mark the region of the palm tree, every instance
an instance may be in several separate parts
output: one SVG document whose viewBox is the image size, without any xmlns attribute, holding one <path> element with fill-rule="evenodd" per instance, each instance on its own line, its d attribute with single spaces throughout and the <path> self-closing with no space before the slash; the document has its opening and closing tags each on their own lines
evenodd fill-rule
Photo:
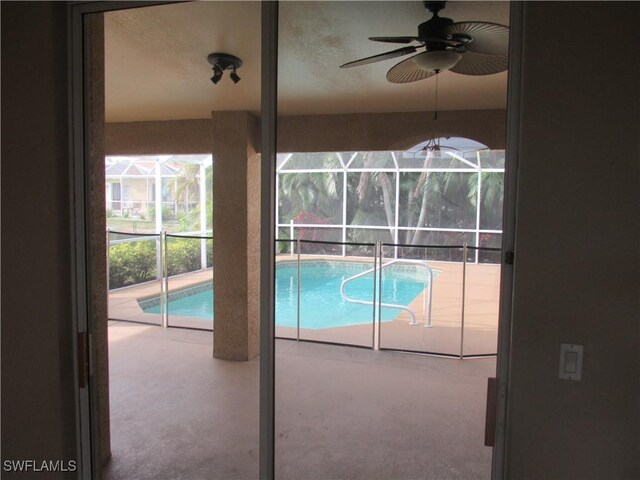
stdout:
<svg viewBox="0 0 640 480">
<path fill-rule="evenodd" d="M 393 228 L 395 224 L 395 220 L 393 206 L 395 200 L 394 191 L 394 187 L 388 172 L 381 171 L 375 172 L 364 171 L 360 173 L 357 184 L 354 189 L 352 184 L 348 190 L 356 193 L 348 199 L 351 206 L 352 217 L 348 223 L 361 225 L 374 224 L 379 224 L 380 219 L 376 218 L 379 214 L 381 206 L 383 208 L 387 225 L 389 226 L 391 235 L 393 236 Z M 372 168 L 381 153 L 377 152 L 367 152 L 364 159 L 363 168 Z"/>
<path fill-rule="evenodd" d="M 480 228 L 494 230 L 502 230 L 502 213 L 504 194 L 504 172 L 481 172 L 481 188 L 480 197 L 481 201 L 480 210 Z M 476 181 L 470 188 L 469 192 L 471 203 L 475 208 L 477 205 L 477 191 L 478 185 Z"/>
<path fill-rule="evenodd" d="M 415 245 L 422 243 L 425 233 L 419 228 L 428 227 L 469 228 L 475 225 L 475 206 L 477 190 L 477 174 L 472 174 L 453 171 L 447 172 L 431 172 L 426 171 L 437 152 L 428 150 L 423 167 L 423 171 L 419 173 L 405 173 L 401 178 L 401 192 L 402 202 L 406 207 L 403 213 L 405 225 L 414 227 L 415 230 L 406 230 L 404 242 L 408 244 Z"/>
<path fill-rule="evenodd" d="M 342 164 L 335 153 L 328 153 L 322 158 L 322 168 L 330 171 L 291 173 L 281 173 L 279 185 L 279 209 L 281 221 L 293 221 L 300 224 L 342 224 L 342 202 L 343 184 L 341 180 L 341 172 Z M 327 229 L 308 227 L 301 227 L 296 230 L 296 237 L 305 240 L 326 240 Z M 303 253 L 335 253 L 335 246 L 326 246 L 315 244 L 306 244 L 301 247 Z M 303 165 L 310 163 L 316 168 L 314 164 L 315 158 L 307 158 L 301 155 L 296 160 Z"/>
<path fill-rule="evenodd" d="M 341 167 L 339 160 L 335 154 L 327 154 L 323 160 L 323 169 L 332 169 L 337 171 L 324 171 L 300 173 L 282 173 L 280 177 L 279 196 L 281 217 L 285 222 L 305 212 L 310 212 L 323 219 L 328 221 L 324 223 L 341 223 L 342 185 L 337 167 Z"/>
<path fill-rule="evenodd" d="M 213 167 L 209 166 L 205 168 L 205 191 L 206 195 L 205 202 L 207 225 L 203 226 L 200 225 L 200 204 L 199 200 L 193 208 L 189 208 L 189 204 L 193 202 L 194 197 L 199 199 L 200 171 L 200 165 L 188 163 L 184 166 L 176 180 L 177 184 L 176 194 L 177 196 L 177 201 L 181 201 L 187 204 L 186 214 L 180 220 L 182 230 L 193 230 L 199 228 L 202 230 L 207 230 L 211 228 L 211 224 L 213 211 L 213 197 L 212 193 L 213 183 Z M 192 192 L 197 192 L 198 197 L 192 196 Z"/>
<path fill-rule="evenodd" d="M 180 202 L 181 201 L 187 204 L 190 203 L 191 197 L 193 192 L 199 192 L 199 172 L 200 166 L 197 164 L 187 163 L 182 166 L 182 168 L 176 180 L 177 184 L 176 195 L 176 200 Z"/>
<path fill-rule="evenodd" d="M 392 239 L 395 225 L 395 179 L 392 172 L 374 170 L 375 166 L 386 161 L 387 152 L 369 152 L 360 157 L 360 167 L 371 171 L 345 173 L 335 153 L 326 154 L 320 171 L 305 173 L 281 173 L 279 186 L 280 218 L 285 222 L 299 215 L 311 220 L 304 223 L 315 223 L 342 224 L 342 175 L 347 175 L 347 217 L 344 221 L 349 225 L 387 225 Z M 434 158 L 438 158 L 438 148 L 428 149 L 420 172 L 399 172 L 400 223 L 413 229 L 405 231 L 402 243 L 418 245 L 425 241 L 426 232 L 420 229 L 426 227 L 475 228 L 479 173 L 457 172 L 428 172 Z M 499 172 L 482 172 L 481 210 L 481 228 L 500 229 L 501 215 L 503 192 L 503 174 Z M 358 241 L 369 242 L 373 237 L 380 240 L 381 229 L 375 234 L 364 229 L 358 232 Z M 301 165 L 306 165 L 305 161 L 316 159 L 300 157 Z"/>
<path fill-rule="evenodd" d="M 418 218 L 415 223 L 416 229 L 425 225 L 428 209 L 428 194 L 427 183 L 430 174 L 427 170 L 435 154 L 434 149 L 427 149 L 425 159 L 420 173 L 413 186 L 412 178 L 416 174 L 408 174 L 404 177 L 405 181 L 401 184 L 401 192 L 405 187 L 408 191 L 407 196 L 406 209 L 407 225 L 414 225 L 416 213 L 419 213 Z M 406 230 L 405 243 L 414 245 L 420 242 L 421 230 Z M 419 201 L 419 209 L 417 207 Z"/>
</svg>

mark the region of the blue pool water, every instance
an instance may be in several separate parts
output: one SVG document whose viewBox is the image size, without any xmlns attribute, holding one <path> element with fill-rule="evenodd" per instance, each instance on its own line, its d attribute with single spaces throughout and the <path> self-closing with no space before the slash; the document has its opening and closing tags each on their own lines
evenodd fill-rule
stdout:
<svg viewBox="0 0 640 480">
<path fill-rule="evenodd" d="M 343 280 L 358 273 L 372 268 L 373 264 L 369 262 L 312 261 L 302 263 L 300 281 L 300 328 L 316 329 L 369 323 L 373 321 L 373 307 L 369 305 L 360 305 L 345 301 L 340 294 L 340 285 Z M 426 272 L 423 267 L 411 265 L 394 265 L 383 270 L 382 293 L 382 302 L 408 306 L 426 287 Z M 297 266 L 295 262 L 282 262 L 277 265 L 275 286 L 276 294 L 276 306 L 275 317 L 276 325 L 281 326 L 295 327 L 297 314 Z M 185 316 L 208 319 L 213 319 L 213 292 L 211 287 L 204 291 L 180 298 L 170 300 L 168 310 L 170 315 Z M 353 281 L 345 287 L 345 292 L 350 298 L 368 301 L 373 300 L 373 273 Z M 393 320 L 402 310 L 383 307 L 381 311 L 382 321 Z M 160 313 L 160 306 L 142 308 L 149 313 Z"/>
</svg>

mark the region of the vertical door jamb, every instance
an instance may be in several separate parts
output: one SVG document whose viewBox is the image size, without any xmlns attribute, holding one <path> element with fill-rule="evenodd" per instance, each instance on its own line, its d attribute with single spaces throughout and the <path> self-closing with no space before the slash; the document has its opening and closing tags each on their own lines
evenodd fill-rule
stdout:
<svg viewBox="0 0 640 480">
<path fill-rule="evenodd" d="M 76 408 L 77 434 L 78 478 L 91 479 L 94 465 L 92 442 L 93 438 L 93 429 L 91 423 L 91 394 L 88 378 L 90 374 L 88 328 L 87 262 L 85 195 L 84 100 L 84 70 L 85 66 L 83 17 L 82 8 L 78 5 L 70 5 L 68 13 L 68 42 L 69 106 L 70 116 L 69 121 L 70 167 L 70 200 L 73 206 L 71 211 L 72 285 L 71 291 L 73 299 L 72 332 L 75 358 L 74 371 L 76 390 L 78 395 Z M 88 364 L 89 369 L 80 368 L 81 362 Z M 85 378 L 79 379 L 80 371 L 85 373 Z M 79 341 L 84 341 L 86 345 L 79 345 Z M 83 353 L 83 358 L 79 357 L 79 352 Z"/>
<path fill-rule="evenodd" d="M 516 229 L 518 168 L 519 163 L 520 114 L 522 74 L 524 7 L 525 2 L 510 1 L 509 71 L 507 97 L 507 126 L 505 180 L 505 193 L 503 211 L 503 226 L 500 298 L 500 314 L 498 334 L 497 379 L 497 393 L 495 443 L 493 450 L 491 479 L 496 480 L 506 478 L 508 473 L 507 465 L 509 440 L 507 427 L 508 413 L 508 394 L 510 378 L 512 307 L 512 295 L 514 282 L 515 258 L 514 254 Z"/>
<path fill-rule="evenodd" d="M 277 141 L 276 135 L 277 123 L 277 85 L 278 39 L 278 1 L 264 1 L 261 6 L 262 12 L 261 103 L 261 203 L 260 264 L 260 439 L 259 479 L 264 480 L 272 480 L 275 475 L 275 336 L 274 313 L 275 215 L 275 184 Z"/>
</svg>

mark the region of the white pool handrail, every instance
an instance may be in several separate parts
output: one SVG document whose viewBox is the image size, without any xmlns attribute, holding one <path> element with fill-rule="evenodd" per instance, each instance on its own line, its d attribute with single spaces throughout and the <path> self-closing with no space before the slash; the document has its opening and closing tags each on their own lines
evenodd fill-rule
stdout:
<svg viewBox="0 0 640 480">
<path fill-rule="evenodd" d="M 383 264 L 378 268 L 377 264 L 372 268 L 363 272 L 354 275 L 342 281 L 340 288 L 340 292 L 343 299 L 348 302 L 365 305 L 374 305 L 373 301 L 354 299 L 345 294 L 345 286 L 352 281 L 382 269 L 392 264 L 401 263 L 418 264 L 427 268 L 429 287 L 427 301 L 428 306 L 427 319 L 425 323 L 425 327 L 431 327 L 431 307 L 433 276 L 433 272 L 431 268 L 425 260 L 395 259 Z M 408 324 L 415 326 L 419 324 L 416 318 L 414 310 L 407 306 L 402 305 L 379 302 L 380 307 L 394 308 L 403 310 L 408 312 L 412 319 Z"/>
</svg>

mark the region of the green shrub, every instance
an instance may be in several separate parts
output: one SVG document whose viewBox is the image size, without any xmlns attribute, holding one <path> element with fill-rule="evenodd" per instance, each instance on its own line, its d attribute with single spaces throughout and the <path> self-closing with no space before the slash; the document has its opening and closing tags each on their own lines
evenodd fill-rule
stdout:
<svg viewBox="0 0 640 480">
<path fill-rule="evenodd" d="M 176 216 L 173 208 L 169 205 L 162 205 L 162 212 L 163 222 L 167 220 L 175 220 Z M 149 220 L 155 220 L 155 215 L 156 211 L 155 209 L 155 205 L 149 205 L 147 212 L 147 216 Z"/>
<path fill-rule="evenodd" d="M 122 243 L 110 246 L 109 267 L 109 285 L 111 289 L 141 283 L 156 278 L 156 239 Z"/>
<path fill-rule="evenodd" d="M 156 239 L 149 239 L 133 242 L 122 243 L 110 246 L 109 273 L 109 287 L 113 289 L 136 284 L 156 279 Z M 200 239 L 168 237 L 167 242 L 167 267 L 169 276 L 200 270 L 201 266 L 200 247 Z M 207 240 L 207 266 L 212 266 L 213 260 L 213 240 Z"/>
<path fill-rule="evenodd" d="M 212 267 L 213 265 L 213 240 L 212 239 L 206 241 L 207 256 L 207 267 Z"/>
<path fill-rule="evenodd" d="M 162 214 L 163 220 L 175 220 L 176 218 L 176 214 L 173 207 L 169 205 L 163 205 L 162 208 Z"/>
<path fill-rule="evenodd" d="M 167 239 L 167 267 L 169 276 L 201 269 L 200 260 L 200 239 L 180 238 L 171 237 Z"/>
</svg>

